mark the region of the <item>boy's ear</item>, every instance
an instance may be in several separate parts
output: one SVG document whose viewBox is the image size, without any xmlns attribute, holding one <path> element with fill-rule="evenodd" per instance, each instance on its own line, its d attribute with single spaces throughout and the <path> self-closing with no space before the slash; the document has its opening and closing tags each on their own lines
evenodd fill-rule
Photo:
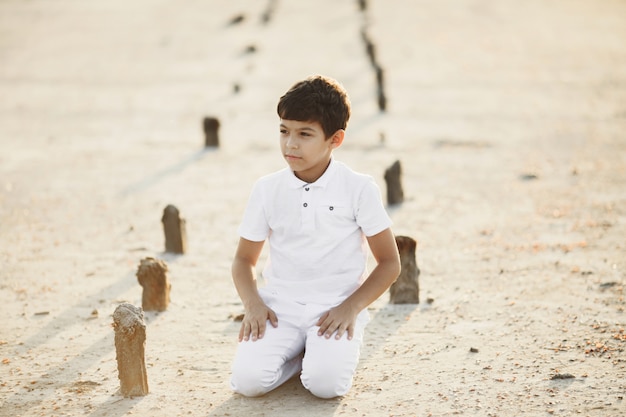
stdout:
<svg viewBox="0 0 626 417">
<path fill-rule="evenodd" d="M 339 129 L 332 135 L 330 139 L 331 141 L 331 146 L 334 148 L 338 148 L 342 143 L 344 139 L 345 135 L 345 130 L 341 129 Z"/>
</svg>

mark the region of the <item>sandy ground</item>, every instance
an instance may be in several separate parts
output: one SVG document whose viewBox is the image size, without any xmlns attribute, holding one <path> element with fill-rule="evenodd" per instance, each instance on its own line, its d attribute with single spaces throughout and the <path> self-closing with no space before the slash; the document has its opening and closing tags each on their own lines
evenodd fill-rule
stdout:
<svg viewBox="0 0 626 417">
<path fill-rule="evenodd" d="M 0 13 L 0 416 L 451 416 L 620 416 L 626 414 L 626 345 L 624 288 L 626 271 L 626 2 L 618 0 L 513 0 L 370 1 L 362 12 L 355 1 L 161 1 L 1 0 Z M 230 279 L 230 264 L 237 240 L 236 231 L 253 180 L 284 165 L 277 150 L 276 100 L 293 82 L 316 72 L 339 78 L 351 94 L 354 115 L 337 158 L 375 177 L 384 193 L 383 171 L 397 159 L 402 163 L 406 202 L 390 209 L 396 233 L 417 238 L 422 303 L 408 306 L 389 305 L 387 293 L 370 307 L 372 318 L 352 392 L 342 398 L 324 401 L 309 395 L 296 380 L 261 398 L 249 399 L 232 394 L 226 385 L 238 327 L 231 317 L 243 311 Z M 129 399 L 119 396 L 111 313 L 121 301 L 141 305 L 141 289 L 134 275 L 141 258 L 158 256 L 169 264 L 173 300 L 165 313 L 146 313 L 149 396 Z M 179 207 L 187 221 L 189 252 L 183 256 L 165 255 L 161 215 L 167 203 Z M 380 114 L 376 102 L 376 80 L 360 35 L 364 29 L 376 47 L 376 58 L 384 69 L 388 111 Z M 210 115 L 221 119 L 220 149 L 204 151 L 201 118 Z M 245 19 L 236 25 L 228 22 L 241 13 Z"/>
</svg>

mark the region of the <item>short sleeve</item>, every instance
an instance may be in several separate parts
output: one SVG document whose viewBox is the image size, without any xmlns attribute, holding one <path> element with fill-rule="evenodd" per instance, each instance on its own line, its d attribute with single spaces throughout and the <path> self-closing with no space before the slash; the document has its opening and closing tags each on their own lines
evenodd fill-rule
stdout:
<svg viewBox="0 0 626 417">
<path fill-rule="evenodd" d="M 263 241 L 268 237 L 270 229 L 265 211 L 265 207 L 263 194 L 263 188 L 261 183 L 257 181 L 253 187 L 244 213 L 243 218 L 238 230 L 239 236 L 245 239 L 258 242 Z"/>
<path fill-rule="evenodd" d="M 392 222 L 386 211 L 382 201 L 380 189 L 370 176 L 358 197 L 356 216 L 357 223 L 367 237 L 373 236 L 392 226 Z"/>
</svg>

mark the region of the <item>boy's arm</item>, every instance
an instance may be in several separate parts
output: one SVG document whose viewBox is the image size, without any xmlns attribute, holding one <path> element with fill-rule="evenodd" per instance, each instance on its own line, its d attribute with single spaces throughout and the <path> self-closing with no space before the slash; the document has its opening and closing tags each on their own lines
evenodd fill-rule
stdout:
<svg viewBox="0 0 626 417">
<path fill-rule="evenodd" d="M 328 338 L 337 330 L 336 338 L 340 339 L 344 332 L 348 331 L 348 339 L 352 338 L 357 315 L 370 304 L 383 294 L 396 279 L 400 273 L 400 259 L 395 238 L 392 232 L 389 228 L 377 234 L 367 238 L 372 253 L 377 263 L 364 283 L 350 296 L 339 305 L 325 313 L 316 324 L 320 326 L 318 334 L 324 335 Z"/>
<path fill-rule="evenodd" d="M 255 267 L 261 253 L 264 241 L 256 242 L 241 238 L 240 239 L 232 265 L 232 275 L 235 286 L 244 306 L 245 312 L 241 327 L 239 334 L 239 341 L 252 339 L 252 341 L 262 338 L 265 332 L 267 319 L 275 327 L 278 325 L 277 316 L 264 302 L 259 295 L 257 287 Z"/>
</svg>

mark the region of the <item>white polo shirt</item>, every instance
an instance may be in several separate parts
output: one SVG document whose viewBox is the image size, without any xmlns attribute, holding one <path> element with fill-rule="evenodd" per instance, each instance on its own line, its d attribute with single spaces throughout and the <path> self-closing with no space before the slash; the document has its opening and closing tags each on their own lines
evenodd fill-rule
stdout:
<svg viewBox="0 0 626 417">
<path fill-rule="evenodd" d="M 343 163 L 332 160 L 329 167 L 316 182 L 309 184 L 301 180 L 288 168 L 260 178 L 253 187 L 239 230 L 240 236 L 251 241 L 269 241 L 270 251 L 262 276 L 267 280 L 266 291 L 304 303 L 338 304 L 356 290 L 367 277 L 366 263 L 368 250 L 366 236 L 372 236 L 388 228 L 392 223 L 383 205 L 378 187 L 372 177 L 354 172 Z"/>
</svg>

